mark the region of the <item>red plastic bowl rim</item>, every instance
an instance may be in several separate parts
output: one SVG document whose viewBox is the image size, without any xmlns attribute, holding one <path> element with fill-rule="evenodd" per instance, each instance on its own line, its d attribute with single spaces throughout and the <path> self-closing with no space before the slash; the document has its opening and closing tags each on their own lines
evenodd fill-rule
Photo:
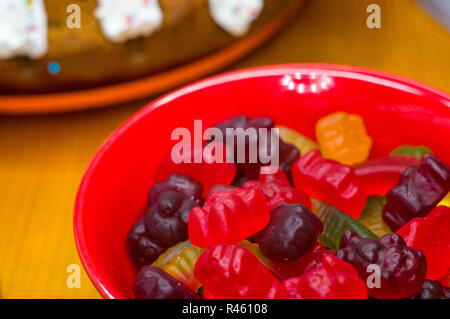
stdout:
<svg viewBox="0 0 450 319">
<path fill-rule="evenodd" d="M 194 83 L 169 93 L 145 106 L 116 129 L 105 141 L 98 150 L 88 167 L 83 177 L 76 196 L 73 223 L 75 240 L 78 253 L 86 272 L 96 288 L 104 298 L 116 299 L 114 295 L 104 286 L 102 278 L 87 252 L 87 246 L 85 240 L 85 230 L 82 223 L 83 219 L 83 202 L 90 177 L 100 162 L 103 156 L 121 135 L 142 118 L 150 113 L 155 109 L 169 103 L 173 100 L 201 89 L 233 81 L 251 78 L 291 74 L 295 72 L 311 72 L 319 70 L 329 72 L 328 75 L 356 79 L 372 83 L 388 86 L 415 94 L 423 95 L 424 91 L 434 94 L 434 98 L 439 100 L 443 104 L 450 108 L 450 95 L 428 85 L 393 74 L 361 67 L 329 64 L 293 64 L 269 66 L 245 69 L 214 76 Z"/>
</svg>

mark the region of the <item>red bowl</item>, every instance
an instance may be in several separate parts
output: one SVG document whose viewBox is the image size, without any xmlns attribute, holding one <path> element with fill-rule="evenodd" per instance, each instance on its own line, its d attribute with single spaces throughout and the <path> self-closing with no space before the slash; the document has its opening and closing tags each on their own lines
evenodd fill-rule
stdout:
<svg viewBox="0 0 450 319">
<path fill-rule="evenodd" d="M 167 153 L 175 142 L 170 140 L 173 128 L 182 127 L 192 129 L 194 118 L 203 120 L 204 129 L 237 114 L 272 117 L 277 124 L 291 127 L 314 139 L 314 127 L 317 120 L 327 114 L 340 110 L 361 115 L 374 142 L 371 157 L 385 156 L 395 147 L 404 144 L 423 144 L 429 146 L 443 161 L 450 162 L 450 150 L 448 143 L 450 132 L 450 95 L 416 82 L 381 72 L 346 66 L 307 64 L 299 64 L 258 68 L 240 71 L 214 77 L 185 87 L 163 97 L 147 106 L 126 122 L 111 135 L 96 154 L 83 179 L 76 200 L 74 218 L 74 232 L 79 255 L 90 278 L 103 296 L 109 298 L 133 298 L 132 286 L 136 273 L 127 254 L 126 235 L 131 226 L 145 211 L 148 191 L 154 181 L 155 170 L 158 163 Z"/>
</svg>

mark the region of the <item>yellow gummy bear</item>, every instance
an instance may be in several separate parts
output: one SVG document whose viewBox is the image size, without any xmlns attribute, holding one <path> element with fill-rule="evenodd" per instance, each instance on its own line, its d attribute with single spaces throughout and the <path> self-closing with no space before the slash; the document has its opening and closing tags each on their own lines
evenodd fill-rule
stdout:
<svg viewBox="0 0 450 319">
<path fill-rule="evenodd" d="M 373 141 L 367 134 L 363 119 L 359 115 L 349 114 L 345 112 L 336 112 L 320 119 L 316 124 L 316 136 L 322 155 L 326 158 L 338 161 L 344 164 L 351 165 L 366 161 L 369 155 Z"/>
</svg>

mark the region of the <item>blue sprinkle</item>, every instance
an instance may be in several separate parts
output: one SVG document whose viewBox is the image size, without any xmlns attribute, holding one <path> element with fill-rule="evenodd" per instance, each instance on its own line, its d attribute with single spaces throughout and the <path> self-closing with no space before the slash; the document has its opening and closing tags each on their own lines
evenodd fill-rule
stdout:
<svg viewBox="0 0 450 319">
<path fill-rule="evenodd" d="M 48 71 L 52 74 L 58 74 L 60 72 L 61 68 L 60 64 L 57 62 L 53 61 L 48 64 Z"/>
</svg>

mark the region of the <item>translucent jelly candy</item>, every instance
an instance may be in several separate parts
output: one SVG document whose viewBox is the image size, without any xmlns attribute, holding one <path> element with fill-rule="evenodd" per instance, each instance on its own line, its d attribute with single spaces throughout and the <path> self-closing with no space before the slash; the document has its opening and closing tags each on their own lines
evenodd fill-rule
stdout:
<svg viewBox="0 0 450 319">
<path fill-rule="evenodd" d="M 386 195 L 387 201 L 383 211 L 383 220 L 394 232 L 413 218 L 426 216 L 446 195 L 450 189 L 450 168 L 444 163 L 434 156 L 427 154 L 419 165 L 407 168 L 401 175 L 399 183 L 390 190 Z"/>
<path fill-rule="evenodd" d="M 441 206 L 445 206 L 450 207 L 450 193 L 448 193 L 444 198 L 438 205 Z"/>
<path fill-rule="evenodd" d="M 272 274 L 253 254 L 250 250 L 236 245 L 216 245 L 206 250 L 198 259 L 194 271 L 194 275 L 200 282 L 204 288 L 205 298 L 238 299 L 254 299 L 273 298 L 275 294 L 279 282 Z"/>
<path fill-rule="evenodd" d="M 279 135 L 282 140 L 287 143 L 294 145 L 300 152 L 300 154 L 305 154 L 310 151 L 314 149 L 319 149 L 318 145 L 313 141 L 304 136 L 298 132 L 290 128 L 282 126 L 274 126 L 279 129 Z"/>
<path fill-rule="evenodd" d="M 157 201 L 162 193 L 171 190 L 176 191 L 180 193 L 184 196 L 193 200 L 200 202 L 201 197 L 203 192 L 203 188 L 201 184 L 190 177 L 179 174 L 173 174 L 169 175 L 165 181 L 154 184 L 151 189 L 149 193 L 149 199 L 148 201 L 150 205 Z"/>
<path fill-rule="evenodd" d="M 392 156 L 405 156 L 419 158 L 423 158 L 424 155 L 429 154 L 433 154 L 433 152 L 428 147 L 424 146 L 421 146 L 403 145 L 393 150 L 389 155 Z"/>
<path fill-rule="evenodd" d="M 144 266 L 150 264 L 158 258 L 158 256 L 166 250 L 166 247 L 159 245 L 148 238 L 146 234 L 145 223 L 144 225 L 143 217 L 136 222 L 130 230 L 128 234 L 127 240 L 129 248 L 130 257 L 134 265 L 139 269 Z"/>
<path fill-rule="evenodd" d="M 421 289 L 424 281 L 427 268 L 426 261 L 423 253 L 417 250 L 407 247 L 403 239 L 398 234 L 389 234 L 384 236 L 379 239 L 369 238 L 362 238 L 351 230 L 346 230 L 341 238 L 340 249 L 337 251 L 336 256 L 350 263 L 357 271 L 360 277 L 367 283 L 368 277 L 374 274 L 376 278 L 376 270 L 369 270 L 368 265 L 378 265 L 380 270 L 380 278 L 379 287 L 375 278 L 370 278 L 369 279 L 374 286 L 369 288 L 369 294 L 377 298 L 387 299 L 406 298 L 415 294 Z"/>
<path fill-rule="evenodd" d="M 153 266 L 145 266 L 139 272 L 133 286 L 133 290 L 136 298 L 139 299 L 199 299 L 198 295 L 194 293 L 176 279 L 171 276 L 161 269 Z"/>
<path fill-rule="evenodd" d="M 298 158 L 300 154 L 296 147 L 284 142 L 277 137 L 279 144 L 278 150 L 272 145 L 270 136 L 271 130 L 274 126 L 273 120 L 266 117 L 258 117 L 250 119 L 242 115 L 238 115 L 226 121 L 219 123 L 215 127 L 221 130 L 225 140 L 221 142 L 225 143 L 228 140 L 234 140 L 234 161 L 238 167 L 238 176 L 244 176 L 248 179 L 258 179 L 260 168 L 269 163 L 264 163 L 261 159 L 261 153 L 268 156 L 275 152 L 279 152 L 279 167 L 284 170 L 288 177 L 290 176 L 290 170 L 293 162 Z M 257 134 L 261 129 L 266 129 L 267 134 L 260 135 L 258 134 L 248 137 L 242 139 L 238 139 L 234 131 L 226 129 L 240 129 L 244 130 L 251 129 L 255 129 Z M 257 155 L 256 162 L 252 163 L 249 156 L 250 141 L 254 142 L 257 147 Z M 242 161 L 238 160 L 239 152 L 236 151 L 239 149 L 245 150 L 245 156 Z M 260 140 L 262 136 L 266 140 Z"/>
<path fill-rule="evenodd" d="M 207 248 L 216 244 L 231 244 L 236 243 L 245 239 L 264 228 L 270 220 L 269 210 L 262 195 L 257 191 L 249 189 L 243 189 L 237 188 L 230 191 L 214 193 L 209 196 L 202 208 L 199 207 L 192 209 L 189 218 L 189 239 L 196 247 Z"/>
<path fill-rule="evenodd" d="M 324 255 L 321 261 L 321 265 L 306 272 L 300 277 L 293 277 L 286 280 L 281 283 L 277 291 L 276 298 L 281 299 L 367 299 L 368 295 L 366 285 L 359 277 L 355 269 L 349 264 L 332 255 Z"/>
<path fill-rule="evenodd" d="M 405 169 L 413 165 L 419 164 L 421 160 L 415 157 L 397 156 L 384 158 L 372 159 L 354 166 L 356 175 L 358 176 L 361 183 L 367 194 L 372 195 L 385 195 L 393 186 L 397 184 L 401 174 L 403 173 Z"/>
<path fill-rule="evenodd" d="M 316 137 L 324 158 L 332 159 L 344 164 L 351 165 L 363 162 L 368 159 L 372 144 L 372 139 L 367 135 L 363 120 L 359 115 L 353 115 L 343 112 L 337 112 L 322 118 L 316 123 Z"/>
<path fill-rule="evenodd" d="M 389 228 L 384 222 L 382 218 L 382 212 L 386 201 L 384 196 L 369 196 L 366 205 L 362 213 L 358 219 L 358 222 L 365 226 L 379 237 L 381 237 L 392 232 Z"/>
<path fill-rule="evenodd" d="M 411 297 L 411 299 L 450 299 L 450 288 L 445 287 L 441 285 L 438 281 L 434 281 L 426 279 L 421 289 L 418 293 Z"/>
<path fill-rule="evenodd" d="M 151 205 L 147 213 L 144 217 L 144 221 L 147 235 L 149 239 L 158 244 L 165 247 L 170 247 L 184 240 L 188 239 L 188 225 L 189 215 L 192 208 L 198 206 L 197 202 L 189 198 L 184 197 L 182 194 L 176 191 L 166 191 L 160 195 L 157 202 Z"/>
<path fill-rule="evenodd" d="M 173 258 L 181 254 L 182 251 L 186 248 L 193 247 L 192 243 L 188 240 L 187 240 L 176 244 L 176 245 L 169 248 L 163 253 L 154 261 L 152 265 L 156 267 L 163 268 L 168 264 L 170 263 Z"/>
<path fill-rule="evenodd" d="M 377 236 L 369 229 L 359 222 L 338 209 L 324 202 L 313 198 L 312 201 L 312 210 L 321 220 L 324 226 L 324 232 L 319 236 L 318 240 L 333 250 L 338 250 L 342 234 L 345 230 L 350 229 L 354 231 L 362 237 L 369 237 L 376 238 Z"/>
<path fill-rule="evenodd" d="M 322 158 L 320 154 L 319 150 L 313 150 L 304 155 L 295 162 L 292 169 L 292 173 L 295 186 L 310 196 L 327 202 L 343 211 L 352 217 L 357 218 L 363 210 L 366 199 L 366 195 L 353 167 L 341 164 L 335 161 Z"/>
<path fill-rule="evenodd" d="M 323 229 L 322 222 L 308 209 L 304 206 L 299 204 L 281 204 L 270 211 L 270 220 L 266 227 L 254 236 L 263 255 L 271 260 L 279 262 L 291 262 L 297 260 L 302 256 L 311 251 L 317 239 L 317 235 L 321 233 Z"/>
<path fill-rule="evenodd" d="M 196 147 L 190 146 L 182 147 L 169 153 L 158 165 L 155 176 L 156 181 L 163 181 L 169 176 L 176 173 L 191 177 L 203 185 L 203 195 L 206 195 L 211 187 L 216 184 L 223 184 L 227 185 L 231 183 L 235 177 L 237 169 L 235 164 L 226 162 L 226 148 L 223 144 L 215 143 L 207 147 Z M 223 152 L 221 157 L 220 152 L 215 155 L 219 148 Z"/>
<path fill-rule="evenodd" d="M 423 218 L 415 218 L 411 220 L 397 231 L 397 234 L 401 235 L 408 246 L 424 253 L 428 266 L 426 279 L 438 280 L 444 276 L 450 268 L 450 207 L 439 206 Z"/>
<path fill-rule="evenodd" d="M 311 202 L 309 197 L 301 191 L 291 186 L 283 171 L 279 170 L 274 174 L 260 174 L 258 181 L 247 181 L 242 187 L 245 189 L 253 189 L 262 193 L 266 202 L 270 209 L 271 209 L 282 203 L 297 203 L 302 204 L 309 208 L 311 207 Z"/>
<path fill-rule="evenodd" d="M 194 268 L 197 261 L 199 257 L 205 250 L 203 249 L 194 246 L 185 248 L 166 265 L 162 269 L 178 280 L 191 290 L 194 292 L 197 292 L 201 285 L 198 281 L 194 276 Z"/>
</svg>

